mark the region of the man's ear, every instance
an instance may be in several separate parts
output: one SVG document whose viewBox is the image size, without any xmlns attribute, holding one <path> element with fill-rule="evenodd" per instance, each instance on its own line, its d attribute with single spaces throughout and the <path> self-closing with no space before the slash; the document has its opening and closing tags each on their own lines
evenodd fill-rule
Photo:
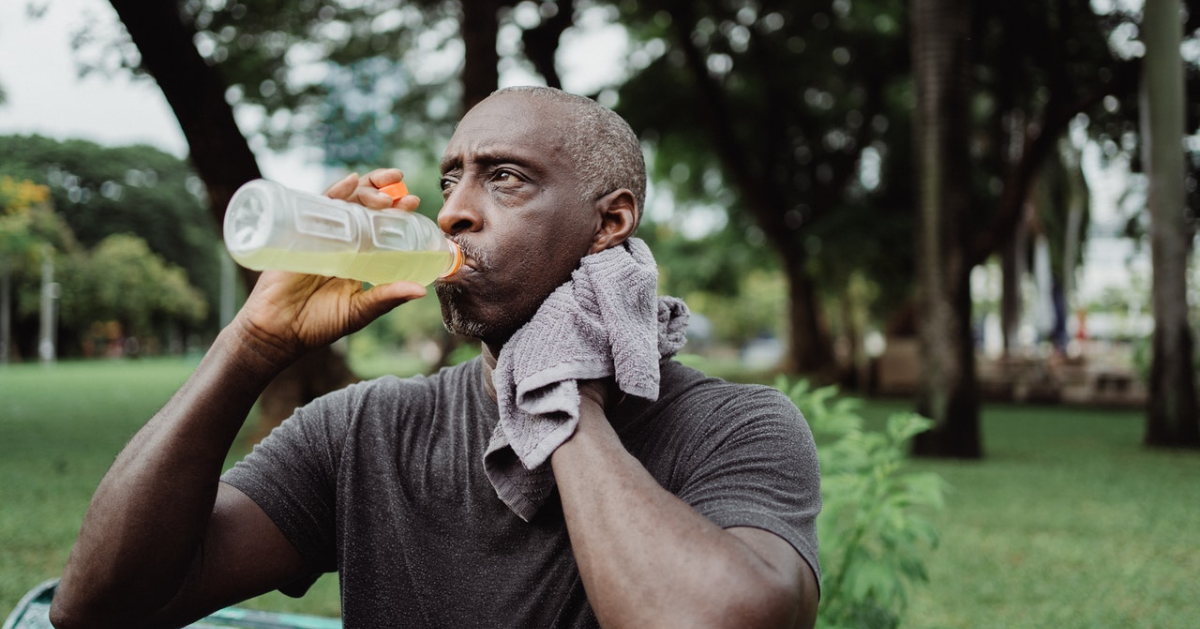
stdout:
<svg viewBox="0 0 1200 629">
<path fill-rule="evenodd" d="M 596 253 L 620 244 L 632 236 L 637 226 L 638 206 L 633 194 L 627 189 L 618 189 L 602 197 L 596 201 L 596 207 L 599 218 L 599 225 L 588 253 Z"/>
</svg>

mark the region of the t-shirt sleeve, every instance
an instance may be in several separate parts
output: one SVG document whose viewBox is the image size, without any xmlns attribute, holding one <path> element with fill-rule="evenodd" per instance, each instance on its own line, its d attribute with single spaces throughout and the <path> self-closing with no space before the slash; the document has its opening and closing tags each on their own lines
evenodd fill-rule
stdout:
<svg viewBox="0 0 1200 629">
<path fill-rule="evenodd" d="M 302 595 L 321 573 L 336 571 L 336 546 L 335 533 L 337 472 L 356 386 L 320 398 L 299 409 L 256 446 L 249 455 L 224 474 L 222 481 L 238 489 L 257 503 L 298 550 L 312 573 L 309 577 L 282 591 L 293 596 Z"/>
<path fill-rule="evenodd" d="M 789 542 L 812 568 L 820 581 L 816 519 L 821 508 L 819 464 L 811 431 L 800 412 L 788 398 L 774 389 L 754 387 L 734 396 L 727 396 L 709 406 L 710 416 L 689 455 L 686 466 L 687 472 L 678 496 L 722 528 L 744 526 L 768 530 Z"/>
</svg>

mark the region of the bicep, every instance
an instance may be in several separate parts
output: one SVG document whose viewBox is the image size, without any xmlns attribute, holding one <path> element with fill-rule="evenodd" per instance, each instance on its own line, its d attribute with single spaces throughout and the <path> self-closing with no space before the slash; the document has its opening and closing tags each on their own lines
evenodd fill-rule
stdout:
<svg viewBox="0 0 1200 629">
<path fill-rule="evenodd" d="M 748 527 L 732 527 L 726 530 L 747 545 L 765 564 L 769 565 L 786 590 L 793 596 L 797 611 L 794 626 L 798 629 L 811 629 L 815 624 L 819 599 L 817 580 L 813 569 L 794 547 L 784 539 L 773 533 L 760 529 Z"/>
<path fill-rule="evenodd" d="M 311 574 L 300 553 L 259 505 L 238 489 L 223 482 L 219 486 L 217 496 L 202 547 L 198 551 L 187 579 L 177 596 L 157 616 L 168 627 L 179 621 L 189 622 L 217 610 L 261 594 L 293 584 Z"/>
</svg>

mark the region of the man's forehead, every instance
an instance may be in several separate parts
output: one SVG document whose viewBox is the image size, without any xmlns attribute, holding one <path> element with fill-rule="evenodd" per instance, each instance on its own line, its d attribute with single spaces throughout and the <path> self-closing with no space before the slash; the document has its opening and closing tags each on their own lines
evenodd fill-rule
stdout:
<svg viewBox="0 0 1200 629">
<path fill-rule="evenodd" d="M 443 163 L 508 155 L 530 158 L 539 156 L 553 158 L 560 155 L 566 143 L 564 135 L 565 125 L 558 123 L 555 115 L 563 113 L 558 107 L 545 107 L 552 103 L 518 94 L 491 97 L 469 112 L 458 125 L 444 154 Z"/>
</svg>

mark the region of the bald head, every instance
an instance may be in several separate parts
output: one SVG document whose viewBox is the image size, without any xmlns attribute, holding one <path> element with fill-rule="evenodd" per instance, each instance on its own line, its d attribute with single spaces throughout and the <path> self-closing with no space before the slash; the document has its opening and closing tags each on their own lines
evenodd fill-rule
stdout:
<svg viewBox="0 0 1200 629">
<path fill-rule="evenodd" d="M 520 94 L 566 108 L 570 115 L 564 117 L 567 125 L 560 130 L 564 143 L 562 148 L 579 177 L 579 193 L 583 198 L 594 201 L 613 191 L 624 188 L 632 192 L 637 204 L 637 219 L 639 220 L 645 204 L 646 186 L 646 167 L 638 138 L 625 120 L 611 110 L 588 98 L 548 87 L 534 86 L 508 87 L 494 92 L 493 96 L 504 94 Z"/>
</svg>

